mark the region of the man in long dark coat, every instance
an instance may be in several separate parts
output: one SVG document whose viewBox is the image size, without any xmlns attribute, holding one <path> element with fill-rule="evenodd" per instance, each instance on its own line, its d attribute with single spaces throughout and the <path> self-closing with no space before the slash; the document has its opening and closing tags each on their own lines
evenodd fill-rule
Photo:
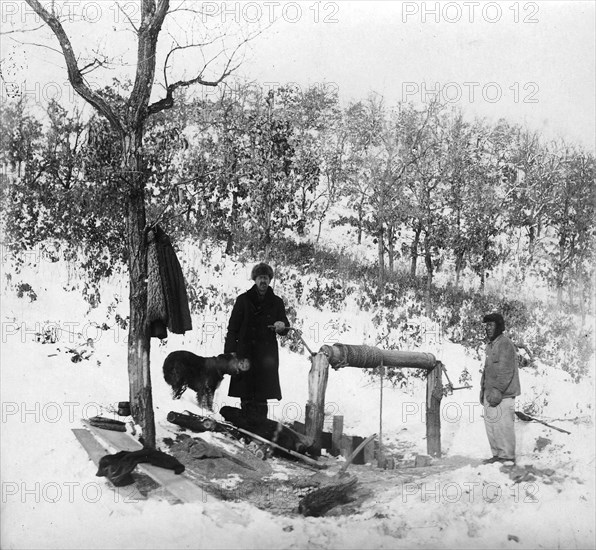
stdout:
<svg viewBox="0 0 596 550">
<path fill-rule="evenodd" d="M 240 398 L 242 410 L 248 415 L 267 418 L 267 399 L 282 399 L 278 372 L 279 366 L 278 345 L 276 335 L 286 335 L 290 327 L 283 300 L 274 294 L 269 285 L 274 275 L 271 267 L 264 263 L 258 263 L 252 270 L 251 277 L 255 283 L 251 288 L 236 299 L 229 321 L 224 349 L 224 353 L 236 353 L 238 357 L 250 359 L 250 370 L 231 377 L 229 392 L 228 396 Z"/>
</svg>

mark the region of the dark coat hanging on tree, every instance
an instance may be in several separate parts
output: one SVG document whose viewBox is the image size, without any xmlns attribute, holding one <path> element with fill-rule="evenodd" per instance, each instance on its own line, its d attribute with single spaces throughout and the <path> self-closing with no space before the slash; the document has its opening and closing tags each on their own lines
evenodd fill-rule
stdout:
<svg viewBox="0 0 596 550">
<path fill-rule="evenodd" d="M 151 335 L 160 338 L 165 338 L 167 334 L 166 328 L 177 335 L 192 329 L 192 324 L 185 282 L 181 267 L 169 238 L 158 224 L 148 234 L 148 302 L 147 307 L 148 321 L 151 327 Z"/>
</svg>

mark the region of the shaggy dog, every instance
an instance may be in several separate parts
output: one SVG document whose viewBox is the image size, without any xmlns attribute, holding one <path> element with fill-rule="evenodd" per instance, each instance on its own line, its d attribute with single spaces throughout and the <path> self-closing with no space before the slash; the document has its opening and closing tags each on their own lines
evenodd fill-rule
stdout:
<svg viewBox="0 0 596 550">
<path fill-rule="evenodd" d="M 166 383 L 171 386 L 174 399 L 179 399 L 186 389 L 190 388 L 196 392 L 198 404 L 203 407 L 212 410 L 214 392 L 219 386 L 225 374 L 234 375 L 249 369 L 250 365 L 248 359 L 240 359 L 233 353 L 221 354 L 215 357 L 202 357 L 188 351 L 176 351 L 169 354 L 166 358 L 163 365 L 163 373 Z"/>
</svg>

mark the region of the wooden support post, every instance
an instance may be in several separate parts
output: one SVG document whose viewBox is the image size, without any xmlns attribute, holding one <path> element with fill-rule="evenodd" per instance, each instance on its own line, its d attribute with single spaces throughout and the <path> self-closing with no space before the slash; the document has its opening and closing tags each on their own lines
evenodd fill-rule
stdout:
<svg viewBox="0 0 596 550">
<path fill-rule="evenodd" d="M 442 378 L 442 366 L 440 362 L 437 362 L 434 369 L 428 373 L 427 379 L 426 398 L 426 426 L 427 448 L 427 454 L 433 457 L 441 457 L 441 443 L 440 430 L 441 426 L 440 417 L 440 406 L 443 393 Z"/>
<path fill-rule="evenodd" d="M 380 468 L 384 468 L 386 460 L 383 445 L 382 417 L 383 405 L 383 381 L 385 369 L 381 363 L 380 370 L 380 385 L 379 408 L 379 445 L 377 465 Z"/>
<path fill-rule="evenodd" d="M 306 405 L 305 424 L 306 435 L 312 442 L 312 450 L 314 455 L 320 455 L 322 444 L 322 436 L 324 421 L 325 395 L 328 378 L 329 364 L 327 356 L 322 353 L 317 353 L 312 359 L 312 365 L 309 373 L 308 382 L 308 401 Z"/>
<path fill-rule="evenodd" d="M 332 444 L 331 447 L 331 454 L 334 456 L 339 456 L 341 449 L 341 439 L 343 432 L 343 422 L 344 418 L 340 415 L 333 416 Z"/>
</svg>

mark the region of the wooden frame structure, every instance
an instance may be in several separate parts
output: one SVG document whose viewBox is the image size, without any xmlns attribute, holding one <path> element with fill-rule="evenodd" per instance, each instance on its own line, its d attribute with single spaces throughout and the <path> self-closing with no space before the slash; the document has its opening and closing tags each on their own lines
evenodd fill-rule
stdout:
<svg viewBox="0 0 596 550">
<path fill-rule="evenodd" d="M 311 367 L 308 379 L 308 401 L 306 405 L 305 426 L 305 435 L 313 441 L 313 449 L 320 454 L 324 420 L 325 396 L 328 379 L 329 366 L 336 369 L 345 367 L 368 368 L 380 367 L 419 368 L 427 370 L 426 403 L 426 420 L 427 454 L 434 457 L 441 457 L 440 422 L 440 405 L 443 394 L 442 373 L 442 364 L 430 353 L 395 350 L 383 350 L 370 346 L 356 346 L 341 344 L 323 345 L 318 353 L 311 355 Z"/>
</svg>

